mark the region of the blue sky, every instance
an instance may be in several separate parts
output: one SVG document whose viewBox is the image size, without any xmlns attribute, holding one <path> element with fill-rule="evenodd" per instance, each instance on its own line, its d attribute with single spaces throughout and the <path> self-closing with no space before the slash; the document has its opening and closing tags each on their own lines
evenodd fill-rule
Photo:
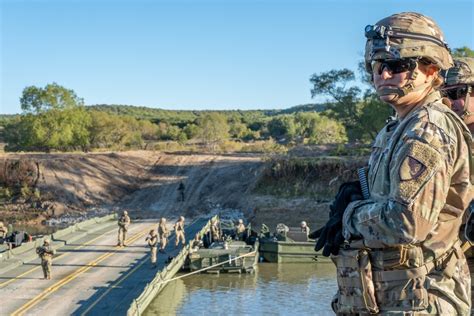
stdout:
<svg viewBox="0 0 474 316">
<path fill-rule="evenodd" d="M 21 113 L 19 99 L 24 88 L 30 85 L 43 87 L 48 83 L 55 82 L 73 90 L 89 104 L 124 104 L 172 109 L 279 109 L 317 101 L 311 98 L 309 78 L 312 74 L 335 69 L 348 68 L 356 70 L 358 62 L 362 57 L 365 42 L 363 28 L 393 13 L 405 11 L 416 11 L 432 17 L 440 24 L 451 47 L 469 46 L 474 49 L 474 0 L 440 1 L 436 0 L 320 1 L 283 0 L 253 1 L 202 1 L 198 0 L 150 1 L 65 0 L 61 1 L 31 0 L 1 0 L 0 28 L 0 114 Z"/>
</svg>

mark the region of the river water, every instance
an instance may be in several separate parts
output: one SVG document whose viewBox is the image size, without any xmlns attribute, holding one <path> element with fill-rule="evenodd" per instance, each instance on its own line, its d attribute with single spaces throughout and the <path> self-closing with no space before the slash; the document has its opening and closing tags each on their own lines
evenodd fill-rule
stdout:
<svg viewBox="0 0 474 316">
<path fill-rule="evenodd" d="M 333 263 L 305 264 L 284 264 L 260 263 L 255 274 L 199 274 L 179 279 L 168 284 L 149 306 L 144 315 L 207 315 L 211 314 L 220 315 L 333 315 L 329 304 L 337 289 L 335 269 Z"/>
</svg>

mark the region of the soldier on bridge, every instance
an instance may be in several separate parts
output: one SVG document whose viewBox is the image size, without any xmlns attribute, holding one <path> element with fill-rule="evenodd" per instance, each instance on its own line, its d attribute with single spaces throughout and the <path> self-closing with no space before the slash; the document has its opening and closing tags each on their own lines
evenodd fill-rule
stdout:
<svg viewBox="0 0 474 316">
<path fill-rule="evenodd" d="M 169 231 L 166 224 L 166 218 L 162 217 L 159 222 L 158 228 L 158 232 L 160 243 L 160 253 L 165 253 L 165 249 L 167 244 L 167 240 L 169 235 Z"/>
<path fill-rule="evenodd" d="M 157 255 L 158 235 L 155 229 L 152 229 L 149 234 L 146 238 L 145 240 L 150 248 L 151 258 L 151 263 L 153 268 L 155 268 L 156 267 Z"/>
<path fill-rule="evenodd" d="M 56 251 L 51 247 L 49 239 L 45 239 L 43 243 L 43 246 L 39 247 L 36 249 L 36 253 L 38 254 L 41 259 L 41 264 L 44 276 L 44 279 L 51 279 L 51 273 L 52 259 Z"/>
<path fill-rule="evenodd" d="M 130 218 L 127 211 L 124 211 L 122 216 L 119 218 L 118 223 L 119 228 L 118 231 L 118 241 L 117 246 L 126 246 L 125 242 L 129 224 L 130 224 Z"/>
<path fill-rule="evenodd" d="M 176 222 L 174 226 L 175 234 L 175 247 L 177 248 L 179 244 L 180 240 L 181 240 L 182 245 L 184 248 L 185 244 L 185 239 L 184 226 L 185 218 L 182 216 L 180 216 L 178 221 Z"/>
</svg>

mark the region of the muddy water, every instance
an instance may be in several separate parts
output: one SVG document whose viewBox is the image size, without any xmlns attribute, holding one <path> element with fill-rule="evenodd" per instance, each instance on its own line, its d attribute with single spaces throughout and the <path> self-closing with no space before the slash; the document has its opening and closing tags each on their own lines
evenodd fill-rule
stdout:
<svg viewBox="0 0 474 316">
<path fill-rule="evenodd" d="M 336 290 L 335 266 L 331 263 L 309 264 L 281 264 L 261 263 L 255 274 L 222 274 L 218 275 L 208 274 L 193 275 L 170 283 L 155 299 L 146 311 L 145 315 L 164 315 L 168 314 L 189 315 L 206 315 L 210 314 L 219 315 L 268 315 L 286 315 L 295 314 L 306 315 L 313 314 L 322 315 L 331 314 L 330 302 Z"/>
</svg>

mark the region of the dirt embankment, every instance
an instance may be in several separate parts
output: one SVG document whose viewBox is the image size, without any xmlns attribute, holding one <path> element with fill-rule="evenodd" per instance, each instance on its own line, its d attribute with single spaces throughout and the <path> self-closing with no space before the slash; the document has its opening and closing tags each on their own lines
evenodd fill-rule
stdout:
<svg viewBox="0 0 474 316">
<path fill-rule="evenodd" d="M 282 194 L 276 189 L 262 190 L 262 186 L 278 188 L 281 183 L 281 169 L 276 173 L 267 171 L 273 167 L 270 162 L 257 155 L 239 155 L 171 154 L 147 151 L 130 151 L 132 152 L 73 154 L 7 154 L 0 156 L 0 182 L 19 188 L 23 182 L 38 190 L 40 198 L 18 198 L 0 207 L 0 220 L 21 220 L 28 216 L 38 222 L 47 218 L 60 216 L 66 213 L 83 213 L 99 208 L 114 210 L 129 209 L 134 216 L 158 218 L 162 216 L 173 217 L 180 215 L 191 217 L 218 209 L 240 211 L 257 229 L 263 222 L 273 228 L 279 221 L 291 226 L 298 225 L 301 220 L 306 220 L 312 228 L 318 227 L 326 220 L 330 196 L 325 199 L 315 195 L 289 196 Z M 307 169 L 302 169 L 305 187 L 310 182 L 319 181 L 318 187 L 330 188 L 329 192 L 336 191 L 340 181 L 330 181 L 341 175 L 348 174 L 347 169 L 352 167 L 342 163 L 336 174 L 320 177 L 328 167 L 318 162 L 318 167 L 311 171 L 311 177 L 306 176 Z M 179 182 L 184 183 L 184 201 L 180 200 Z M 286 181 L 285 190 L 294 184 Z M 296 176 L 295 184 L 301 185 Z"/>
<path fill-rule="evenodd" d="M 129 209 L 137 216 L 148 217 L 173 216 L 180 214 L 191 216 L 217 207 L 249 210 L 247 196 L 251 190 L 262 164 L 260 157 L 207 155 L 183 155 L 146 151 L 135 151 L 116 153 L 62 154 L 7 154 L 0 156 L 0 182 L 14 188 L 18 193 L 26 182 L 30 192 L 38 190 L 40 198 L 28 197 L 24 198 L 19 195 L 0 209 L 0 218 L 20 219 L 30 214 L 41 214 L 38 220 L 73 212 L 83 212 L 94 208 Z M 178 187 L 181 180 L 185 187 L 185 202 L 180 201 Z"/>
</svg>

